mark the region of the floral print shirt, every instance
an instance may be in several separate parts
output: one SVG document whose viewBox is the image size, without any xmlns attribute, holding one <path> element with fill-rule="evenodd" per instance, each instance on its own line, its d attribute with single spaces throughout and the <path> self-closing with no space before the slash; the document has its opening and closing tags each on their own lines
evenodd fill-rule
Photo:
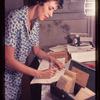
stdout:
<svg viewBox="0 0 100 100">
<path fill-rule="evenodd" d="M 29 7 L 25 6 L 24 7 L 14 10 L 11 11 L 8 15 L 5 20 L 5 45 L 10 46 L 15 48 L 15 50 L 14 55 L 15 59 L 24 64 L 25 64 L 26 59 L 29 54 L 31 50 L 31 47 L 34 46 L 38 46 L 39 44 L 39 24 L 37 19 L 34 20 L 34 26 L 33 26 L 31 31 L 29 33 L 28 30 L 28 26 L 27 22 L 28 18 L 28 8 Z M 15 71 L 11 69 L 6 66 L 5 67 L 5 100 L 18 100 L 20 96 L 21 92 L 21 87 L 22 73 Z"/>
</svg>

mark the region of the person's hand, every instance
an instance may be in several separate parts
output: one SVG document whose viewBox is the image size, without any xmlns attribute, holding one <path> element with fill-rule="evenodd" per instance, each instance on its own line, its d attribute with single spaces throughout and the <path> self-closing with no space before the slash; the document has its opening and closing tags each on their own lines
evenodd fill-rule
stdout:
<svg viewBox="0 0 100 100">
<path fill-rule="evenodd" d="M 50 66 L 49 69 L 45 70 L 39 72 L 39 78 L 46 79 L 48 79 L 54 76 L 56 73 L 58 69 L 56 68 L 52 68 L 52 66 Z"/>
<path fill-rule="evenodd" d="M 65 65 L 61 62 L 52 57 L 50 57 L 51 59 L 51 63 L 53 63 L 55 67 L 56 65 L 58 69 L 61 70 L 66 67 L 64 66 Z"/>
<path fill-rule="evenodd" d="M 64 65 L 64 64 L 57 60 L 55 62 L 56 67 L 57 65 L 60 71 L 61 70 L 66 67 Z"/>
</svg>

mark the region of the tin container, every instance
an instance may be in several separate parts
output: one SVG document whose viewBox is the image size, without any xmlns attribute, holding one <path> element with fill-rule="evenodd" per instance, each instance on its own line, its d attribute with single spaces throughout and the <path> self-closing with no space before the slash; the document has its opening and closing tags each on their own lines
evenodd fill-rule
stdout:
<svg viewBox="0 0 100 100">
<path fill-rule="evenodd" d="M 73 41 L 74 43 L 73 42 L 74 46 L 80 46 L 80 39 L 79 35 L 76 35 Z"/>
</svg>

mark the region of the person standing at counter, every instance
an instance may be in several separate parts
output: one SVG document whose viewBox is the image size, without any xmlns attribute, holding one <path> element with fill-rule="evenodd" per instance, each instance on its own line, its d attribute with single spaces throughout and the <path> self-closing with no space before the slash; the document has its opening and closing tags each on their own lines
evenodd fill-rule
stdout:
<svg viewBox="0 0 100 100">
<path fill-rule="evenodd" d="M 52 68 L 50 65 L 50 68 L 46 70 L 40 71 L 25 65 L 25 63 L 26 59 L 32 48 L 32 49 L 34 53 L 38 58 L 50 61 L 52 64 L 56 64 L 60 70 L 64 68 L 64 65 L 60 62 L 46 53 L 40 49 L 39 44 L 39 24 L 38 20 L 42 21 L 48 18 L 53 16 L 53 12 L 62 6 L 63 2 L 63 0 L 32 0 L 31 3 L 33 5 L 29 6 L 25 6 L 19 9 L 13 10 L 10 12 L 6 18 L 5 23 L 5 100 L 19 100 L 21 93 L 21 82 L 23 74 L 23 73 L 28 75 L 33 76 L 40 78 L 50 78 L 54 76 L 57 71 L 57 68 Z"/>
</svg>

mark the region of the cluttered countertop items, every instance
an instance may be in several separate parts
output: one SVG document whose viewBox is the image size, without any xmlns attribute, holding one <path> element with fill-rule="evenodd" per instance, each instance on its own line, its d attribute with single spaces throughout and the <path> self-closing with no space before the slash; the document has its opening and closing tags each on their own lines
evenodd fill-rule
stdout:
<svg viewBox="0 0 100 100">
<path fill-rule="evenodd" d="M 69 100 L 81 100 L 80 97 L 81 95 L 82 100 L 86 99 L 87 98 L 95 98 L 95 70 L 80 63 L 72 60 L 70 60 L 66 63 L 64 63 L 65 61 L 65 59 L 61 58 L 62 59 L 58 59 L 65 64 L 65 69 L 64 69 L 61 71 L 58 70 L 58 71 L 52 78 L 48 79 L 42 79 L 34 78 L 31 82 L 31 84 L 42 84 L 41 99 L 42 100 L 47 100 L 48 97 L 48 100 L 65 100 L 69 98 Z M 49 66 L 49 62 L 44 60 L 40 63 L 39 69 L 37 70 L 44 70 L 48 68 Z M 91 99 L 87 99 L 87 100 L 91 100 Z M 92 100 L 96 100 L 94 99 L 92 99 Z"/>
<path fill-rule="evenodd" d="M 83 72 L 85 76 L 81 76 L 88 79 L 87 80 L 83 82 L 80 78 L 79 80 L 80 76 L 78 74 L 80 73 L 70 70 L 66 70 L 64 74 L 65 75 L 62 75 L 56 83 L 54 87 L 53 89 L 52 85 L 51 87 L 51 89 L 52 87 L 51 92 L 57 96 L 57 95 L 54 91 L 54 88 L 56 89 L 59 89 L 61 91 L 62 89 L 63 93 L 62 91 L 61 97 L 58 97 L 64 100 L 69 99 L 67 98 L 71 98 L 68 100 L 85 100 L 91 97 L 95 96 L 95 92 L 94 92 L 88 88 L 86 87 L 87 81 L 88 83 L 89 74 L 88 74 L 84 72 Z M 75 83 L 76 83 L 81 86 L 82 86 L 78 91 L 77 93 L 74 89 L 75 87 Z M 62 94 L 64 93 L 65 91 L 65 94 Z M 82 84 L 83 83 L 85 84 Z"/>
<path fill-rule="evenodd" d="M 58 60 L 62 62 L 65 66 L 66 67 L 62 70 L 60 71 L 59 69 L 57 72 L 55 75 L 56 76 L 51 77 L 53 78 L 47 79 L 40 79 L 36 77 L 34 77 L 30 84 L 34 84 L 38 83 L 45 84 L 52 84 L 50 83 L 58 81 L 59 77 L 64 74 L 65 70 L 68 69 L 67 64 L 69 63 L 65 64 L 65 58 L 59 58 Z M 39 66 L 38 70 L 45 70 L 49 68 L 49 62 L 45 60 L 42 60 Z"/>
<path fill-rule="evenodd" d="M 95 56 L 96 58 L 95 51 L 95 46 L 94 48 L 91 44 L 87 43 L 83 43 L 81 44 L 79 45 L 81 46 L 73 46 L 69 44 L 63 45 L 58 45 L 54 47 L 49 48 L 50 51 L 53 52 L 59 52 L 64 51 L 68 52 L 71 56 L 71 59 L 76 61 L 81 62 L 95 61 L 96 60 Z"/>
<path fill-rule="evenodd" d="M 36 83 L 42 84 L 42 90 L 41 94 L 42 98 L 41 100 L 46 100 L 48 94 L 48 100 L 65 100 L 69 98 L 69 100 L 95 100 L 95 65 L 96 58 L 95 55 L 95 47 L 89 43 L 84 42 L 77 46 L 69 44 L 61 45 L 57 45 L 53 47 L 50 47 L 49 50 L 48 54 L 54 57 L 60 61 L 65 65 L 65 68 L 61 71 L 58 70 L 56 74 L 52 78 L 48 79 L 41 79 L 34 77 L 30 84 L 38 84 Z M 49 62 L 44 60 L 43 59 L 40 63 L 38 70 L 44 70 L 49 68 Z M 89 64 L 86 62 L 94 62 L 93 64 L 89 63 Z M 75 66 L 70 63 L 75 63 Z M 90 66 L 91 66 L 92 64 L 92 67 L 87 67 Z M 57 96 L 58 98 L 58 99 L 56 98 Z M 80 90 L 79 88 L 80 86 Z M 77 84 L 79 85 L 76 85 Z"/>
</svg>

